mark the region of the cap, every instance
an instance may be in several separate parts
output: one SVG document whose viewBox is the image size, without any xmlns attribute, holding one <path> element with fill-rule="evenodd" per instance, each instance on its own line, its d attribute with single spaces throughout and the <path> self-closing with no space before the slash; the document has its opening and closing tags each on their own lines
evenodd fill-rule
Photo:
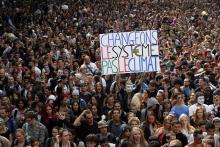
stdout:
<svg viewBox="0 0 220 147">
<path fill-rule="evenodd" d="M 55 101 L 56 99 L 55 95 L 50 95 L 48 98 L 48 100 L 52 100 Z"/>
<path fill-rule="evenodd" d="M 220 123 L 220 118 L 219 117 L 215 117 L 212 121 L 214 123 Z"/>
<path fill-rule="evenodd" d="M 78 97 L 79 93 L 79 90 L 75 89 L 72 91 L 72 96 L 73 96 L 77 95 Z"/>
<path fill-rule="evenodd" d="M 101 128 L 108 127 L 107 122 L 104 120 L 102 120 L 98 122 L 98 128 L 100 129 Z"/>
</svg>

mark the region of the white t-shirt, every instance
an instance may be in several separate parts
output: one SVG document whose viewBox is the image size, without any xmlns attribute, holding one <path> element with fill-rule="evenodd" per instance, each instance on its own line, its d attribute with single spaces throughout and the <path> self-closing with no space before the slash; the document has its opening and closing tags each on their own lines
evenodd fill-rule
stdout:
<svg viewBox="0 0 220 147">
<path fill-rule="evenodd" d="M 190 117 L 194 115 L 192 114 L 194 114 L 196 110 L 199 105 L 196 103 L 197 104 L 193 104 L 193 105 L 189 107 L 189 115 Z M 209 106 L 205 104 L 202 105 L 205 107 L 207 113 L 210 112 Z"/>
</svg>

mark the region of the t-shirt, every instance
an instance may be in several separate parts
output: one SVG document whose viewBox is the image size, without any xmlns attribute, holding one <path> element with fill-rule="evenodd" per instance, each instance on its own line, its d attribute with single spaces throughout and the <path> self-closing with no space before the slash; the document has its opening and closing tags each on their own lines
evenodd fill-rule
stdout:
<svg viewBox="0 0 220 147">
<path fill-rule="evenodd" d="M 193 105 L 189 107 L 189 115 L 190 117 L 193 116 L 193 115 L 196 110 L 198 106 L 197 105 L 199 104 L 193 104 Z M 210 112 L 209 106 L 205 104 L 201 105 L 204 106 L 206 110 L 207 113 Z"/>
<path fill-rule="evenodd" d="M 171 113 L 172 111 L 175 115 L 178 120 L 181 114 L 186 114 L 188 117 L 189 113 L 189 109 L 188 106 L 185 105 L 185 104 L 181 104 L 183 105 L 177 106 L 176 105 L 171 109 Z"/>
<path fill-rule="evenodd" d="M 78 129 L 77 134 L 78 132 L 77 136 L 78 135 L 80 139 L 84 141 L 85 137 L 89 134 L 97 134 L 98 132 L 98 123 L 95 121 L 94 120 L 93 125 L 89 126 L 91 125 L 88 125 L 86 121 L 82 121 L 80 128 L 79 126 Z"/>
</svg>

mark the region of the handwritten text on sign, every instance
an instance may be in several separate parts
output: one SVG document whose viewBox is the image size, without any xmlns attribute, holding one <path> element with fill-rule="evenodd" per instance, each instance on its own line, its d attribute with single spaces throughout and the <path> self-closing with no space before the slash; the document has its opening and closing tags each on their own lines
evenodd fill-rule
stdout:
<svg viewBox="0 0 220 147">
<path fill-rule="evenodd" d="M 159 71 L 160 66 L 159 65 L 159 55 L 158 46 L 157 31 L 155 30 L 150 30 L 148 31 L 125 32 L 118 33 L 100 34 L 100 44 L 101 54 L 102 70 L 102 74 L 104 75 L 122 73 L 129 73 L 144 72 Z"/>
</svg>

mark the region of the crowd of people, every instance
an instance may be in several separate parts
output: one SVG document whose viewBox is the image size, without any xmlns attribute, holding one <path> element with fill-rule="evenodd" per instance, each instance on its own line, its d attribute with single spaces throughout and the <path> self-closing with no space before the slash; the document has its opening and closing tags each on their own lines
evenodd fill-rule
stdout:
<svg viewBox="0 0 220 147">
<path fill-rule="evenodd" d="M 70 0 L 62 1 L 58 0 L 44 1 L 2 0 L 0 6 L 1 11 L 0 24 L 0 146 L 11 147 L 115 147 L 220 147 L 220 141 L 220 14 L 220 2 L 216 0 L 189 0 L 185 1 L 175 0 Z M 107 33 L 139 31 L 158 30 L 158 37 L 160 64 L 160 71 L 139 73 L 108 75 L 102 75 L 102 69 L 99 44 L 99 34 Z"/>
</svg>

